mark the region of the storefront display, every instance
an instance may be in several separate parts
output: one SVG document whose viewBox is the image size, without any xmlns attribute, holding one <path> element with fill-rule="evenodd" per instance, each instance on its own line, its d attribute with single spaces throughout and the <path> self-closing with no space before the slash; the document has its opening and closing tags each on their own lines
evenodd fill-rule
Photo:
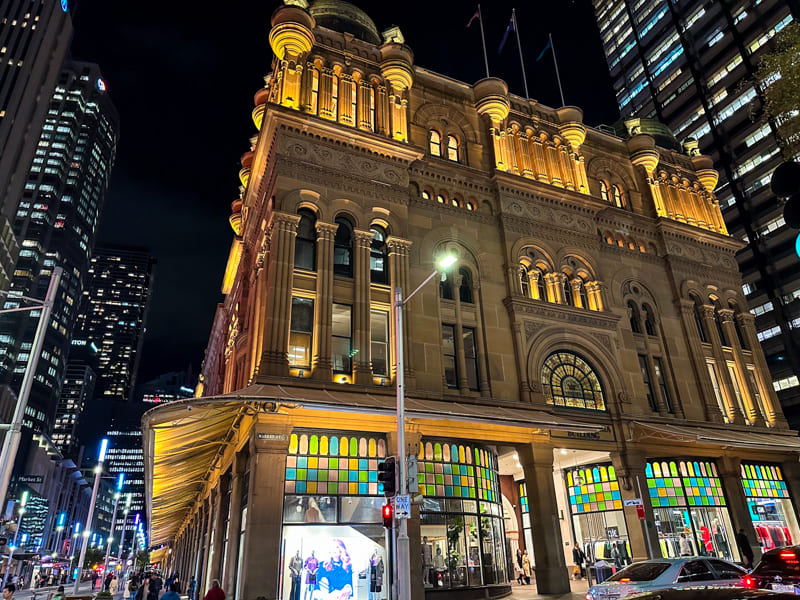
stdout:
<svg viewBox="0 0 800 600">
<path fill-rule="evenodd" d="M 738 552 L 733 541 L 733 532 L 721 483 L 714 463 L 710 461 L 699 462 L 695 461 L 654 461 L 648 463 L 646 469 L 647 483 L 659 535 L 659 546 L 662 557 L 677 557 L 683 555 L 714 556 L 730 560 L 738 559 Z"/>
<path fill-rule="evenodd" d="M 616 569 L 631 563 L 632 557 L 619 486 L 613 465 L 605 464 L 600 465 L 582 466 L 564 471 L 575 540 L 586 556 L 589 563 L 604 559 Z"/>
<path fill-rule="evenodd" d="M 445 442 L 423 441 L 418 459 L 420 492 L 425 496 L 420 511 L 422 570 L 421 577 L 425 588 L 458 588 L 507 583 L 504 530 L 496 454 L 491 450 L 475 446 L 450 444 Z"/>
<path fill-rule="evenodd" d="M 385 439 L 342 435 L 330 435 L 320 432 L 292 433 L 286 464 L 283 518 L 281 583 L 280 599 L 287 600 L 383 600 L 388 597 L 388 558 L 381 512 L 385 499 L 378 492 L 377 465 L 386 455 Z"/>
<path fill-rule="evenodd" d="M 742 483 L 750 514 L 758 539 L 763 551 L 796 543 L 800 538 L 797 520 L 780 467 L 772 465 L 745 463 L 741 466 Z"/>
</svg>

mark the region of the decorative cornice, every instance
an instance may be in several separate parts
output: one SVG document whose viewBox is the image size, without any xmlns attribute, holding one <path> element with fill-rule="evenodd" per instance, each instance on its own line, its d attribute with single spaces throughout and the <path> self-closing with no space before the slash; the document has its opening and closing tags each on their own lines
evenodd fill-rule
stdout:
<svg viewBox="0 0 800 600">
<path fill-rule="evenodd" d="M 589 327 L 615 331 L 621 316 L 612 313 L 596 311 L 523 298 L 508 297 L 503 301 L 509 313 L 518 316 L 534 316 L 546 319 L 551 322 L 560 322 Z"/>
</svg>

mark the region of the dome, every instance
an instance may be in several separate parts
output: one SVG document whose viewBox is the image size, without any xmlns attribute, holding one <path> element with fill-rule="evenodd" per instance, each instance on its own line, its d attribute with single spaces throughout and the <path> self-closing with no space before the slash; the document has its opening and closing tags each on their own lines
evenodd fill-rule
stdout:
<svg viewBox="0 0 800 600">
<path fill-rule="evenodd" d="M 373 21 L 359 8 L 347 2 L 339 0 L 316 0 L 310 5 L 308 10 L 315 20 L 317 25 L 344 33 L 350 33 L 360 40 L 377 45 L 381 45 L 381 38 Z"/>
<path fill-rule="evenodd" d="M 637 118 L 624 118 L 616 123 L 612 126 L 617 136 L 627 139 L 637 134 L 646 134 L 651 136 L 655 139 L 658 146 L 675 151 L 680 152 L 682 149 L 671 130 L 665 125 L 658 121 L 653 119 Z"/>
</svg>

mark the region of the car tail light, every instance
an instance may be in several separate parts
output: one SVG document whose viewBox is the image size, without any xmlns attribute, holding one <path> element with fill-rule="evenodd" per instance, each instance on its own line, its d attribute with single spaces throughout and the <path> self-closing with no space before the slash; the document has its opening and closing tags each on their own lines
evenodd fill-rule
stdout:
<svg viewBox="0 0 800 600">
<path fill-rule="evenodd" d="M 783 551 L 785 552 L 780 552 L 779 556 L 782 558 L 787 559 L 796 559 L 796 556 L 794 552 L 788 551 Z"/>
<path fill-rule="evenodd" d="M 594 600 L 594 597 L 591 592 L 587 592 L 587 593 L 585 596 L 585 600 Z"/>
<path fill-rule="evenodd" d="M 755 579 L 749 575 L 745 575 L 742 581 L 742 586 L 749 589 L 756 589 L 757 585 Z"/>
<path fill-rule="evenodd" d="M 630 578 L 623 578 L 619 580 L 622 583 L 629 583 L 631 581 Z"/>
</svg>

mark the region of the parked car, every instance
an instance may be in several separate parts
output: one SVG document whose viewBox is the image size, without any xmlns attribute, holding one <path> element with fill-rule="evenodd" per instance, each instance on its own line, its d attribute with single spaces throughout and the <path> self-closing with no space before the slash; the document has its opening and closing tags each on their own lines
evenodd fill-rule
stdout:
<svg viewBox="0 0 800 600">
<path fill-rule="evenodd" d="M 743 578 L 742 585 L 748 588 L 768 589 L 776 592 L 796 594 L 800 594 L 800 545 L 773 549 L 765 552 L 752 572 Z"/>
<path fill-rule="evenodd" d="M 605 581 L 590 588 L 586 596 L 586 600 L 616 600 L 642 592 L 671 588 L 679 588 L 705 586 L 714 587 L 728 587 L 741 586 L 747 571 L 740 566 L 724 560 L 710 557 L 684 557 L 674 559 L 670 558 L 656 559 L 635 563 L 617 572 Z"/>
<path fill-rule="evenodd" d="M 776 593 L 768 590 L 756 589 L 749 589 L 740 587 L 728 588 L 712 588 L 704 586 L 676 588 L 657 590 L 651 592 L 635 594 L 625 600 L 797 600 L 796 596 L 790 594 Z"/>
</svg>

